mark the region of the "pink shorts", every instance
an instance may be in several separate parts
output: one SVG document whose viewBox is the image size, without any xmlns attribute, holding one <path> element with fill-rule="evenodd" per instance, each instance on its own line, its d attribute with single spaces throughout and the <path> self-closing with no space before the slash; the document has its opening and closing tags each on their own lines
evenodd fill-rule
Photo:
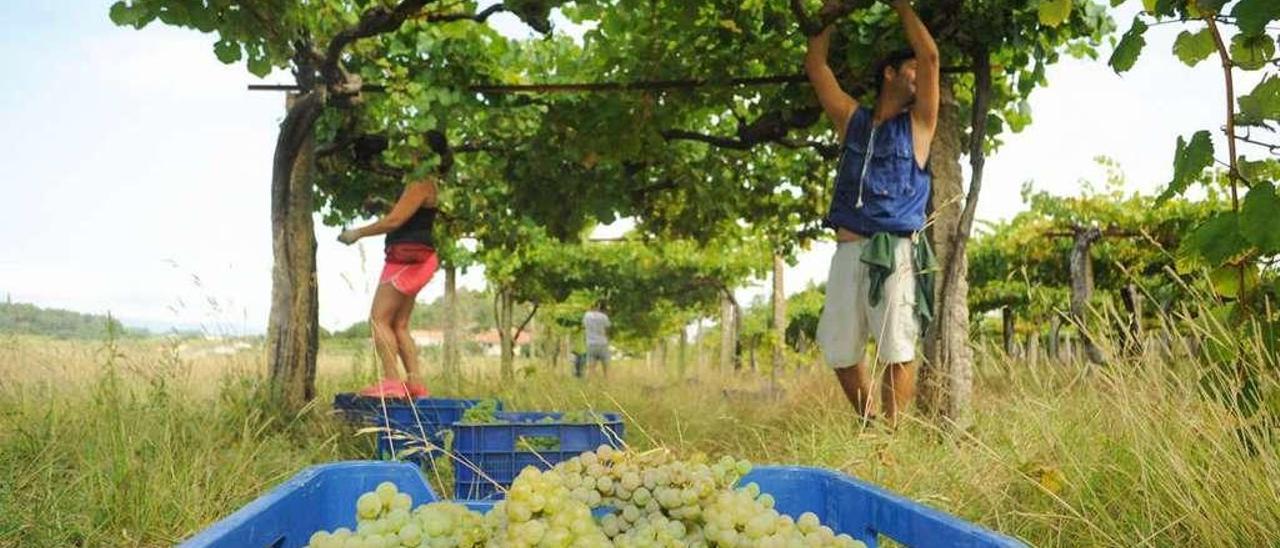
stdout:
<svg viewBox="0 0 1280 548">
<path fill-rule="evenodd" d="M 425 253 L 425 261 L 409 263 L 387 260 L 380 276 L 380 283 L 390 283 L 398 291 L 409 296 L 416 296 L 427 284 L 432 278 L 438 267 L 438 257 L 433 249 Z"/>
</svg>

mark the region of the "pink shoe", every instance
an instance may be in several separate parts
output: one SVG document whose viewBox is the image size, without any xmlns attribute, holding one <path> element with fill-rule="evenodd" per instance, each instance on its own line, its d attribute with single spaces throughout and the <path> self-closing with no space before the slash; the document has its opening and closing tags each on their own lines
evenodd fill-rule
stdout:
<svg viewBox="0 0 1280 548">
<path fill-rule="evenodd" d="M 429 397 L 429 392 L 425 384 L 417 382 L 410 381 L 405 384 L 408 394 L 413 398 L 425 398 Z"/>
<path fill-rule="evenodd" d="M 392 398 L 407 399 L 409 395 L 403 382 L 395 379 L 385 379 L 374 385 L 365 388 L 359 391 L 359 396 L 379 398 Z"/>
</svg>

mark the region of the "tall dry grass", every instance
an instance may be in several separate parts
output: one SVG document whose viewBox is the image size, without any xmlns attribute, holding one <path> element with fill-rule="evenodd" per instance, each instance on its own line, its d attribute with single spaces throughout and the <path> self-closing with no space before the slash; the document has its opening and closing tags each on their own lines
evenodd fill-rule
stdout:
<svg viewBox="0 0 1280 548">
<path fill-rule="evenodd" d="M 975 397 L 975 427 L 966 433 L 945 430 L 928 421 L 910 417 L 895 432 L 857 420 L 827 370 L 806 368 L 769 378 L 693 368 L 683 378 L 632 359 L 616 361 L 609 379 L 574 380 L 567 365 L 549 370 L 544 360 L 521 360 L 515 382 L 500 380 L 496 360 L 469 359 L 461 379 L 443 379 L 433 363 L 431 385 L 438 395 L 502 398 L 509 409 L 546 410 L 591 409 L 623 412 L 630 444 L 639 447 L 665 446 L 681 453 L 733 454 L 760 463 L 795 463 L 841 470 L 1039 546 L 1255 546 L 1280 544 L 1280 462 L 1271 424 L 1203 390 L 1206 371 L 1240 372 L 1240 367 L 1215 369 L 1187 352 L 1129 354 L 1101 340 L 1112 360 L 1103 367 L 1040 360 L 1036 366 L 980 348 Z M 201 352 L 201 344 L 138 340 L 74 343 L 27 337 L 0 337 L 0 546 L 168 545 L 197 531 L 309 464 L 372 456 L 372 440 L 339 421 L 327 410 L 333 394 L 372 380 L 375 369 L 368 345 L 326 345 L 319 368 L 320 400 L 298 414 L 272 410 L 260 384 L 266 366 L 257 348 L 229 355 Z M 1274 357 L 1259 343 L 1232 339 L 1228 329 L 1204 325 L 1200 340 L 1222 339 L 1266 391 L 1277 390 Z M 1241 378 L 1224 373 L 1218 386 L 1239 390 Z"/>
</svg>

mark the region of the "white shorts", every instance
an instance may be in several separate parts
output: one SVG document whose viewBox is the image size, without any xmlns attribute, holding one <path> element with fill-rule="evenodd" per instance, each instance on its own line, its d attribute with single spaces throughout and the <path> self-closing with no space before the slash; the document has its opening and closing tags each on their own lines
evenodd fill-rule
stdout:
<svg viewBox="0 0 1280 548">
<path fill-rule="evenodd" d="M 873 363 L 901 363 L 913 361 L 920 332 L 919 320 L 914 311 L 916 285 L 913 264 L 913 242 L 906 238 L 895 238 L 895 269 L 885 282 L 880 303 L 872 307 L 869 296 L 869 266 L 859 259 L 869 240 L 865 239 L 849 242 L 839 242 L 831 262 L 824 302 L 816 336 L 828 367 L 843 368 L 864 361 L 869 338 L 877 342 Z"/>
</svg>

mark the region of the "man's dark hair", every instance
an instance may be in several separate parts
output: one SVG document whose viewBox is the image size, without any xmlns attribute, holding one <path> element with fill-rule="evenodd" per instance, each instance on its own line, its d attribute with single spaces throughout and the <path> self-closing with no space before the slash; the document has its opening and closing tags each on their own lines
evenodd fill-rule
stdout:
<svg viewBox="0 0 1280 548">
<path fill-rule="evenodd" d="M 909 49 L 903 49 L 889 53 L 878 61 L 875 66 L 876 84 L 876 90 L 878 94 L 881 91 L 885 82 L 884 72 L 886 68 L 893 67 L 895 71 L 901 70 L 903 64 L 915 58 L 915 52 Z"/>
</svg>

